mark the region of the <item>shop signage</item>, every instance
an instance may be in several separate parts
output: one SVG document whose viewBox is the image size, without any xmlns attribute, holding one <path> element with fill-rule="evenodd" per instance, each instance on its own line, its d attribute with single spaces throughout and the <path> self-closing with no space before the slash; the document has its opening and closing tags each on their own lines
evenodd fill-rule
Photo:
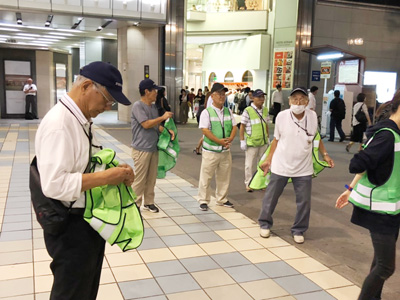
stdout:
<svg viewBox="0 0 400 300">
<path fill-rule="evenodd" d="M 319 71 L 314 71 L 313 69 L 312 74 L 312 81 L 320 81 L 321 72 Z"/>
<path fill-rule="evenodd" d="M 294 62 L 294 48 L 290 47 L 291 48 L 274 48 L 274 52 L 273 73 L 272 88 L 276 88 L 276 85 L 279 84 L 282 86 L 282 89 L 292 89 L 293 72 Z"/>
<path fill-rule="evenodd" d="M 149 78 L 149 65 L 144 65 L 144 78 L 147 79 Z"/>
<path fill-rule="evenodd" d="M 321 62 L 321 74 L 320 78 L 325 79 L 329 79 L 331 75 L 331 69 L 332 63 L 331 61 Z"/>
</svg>

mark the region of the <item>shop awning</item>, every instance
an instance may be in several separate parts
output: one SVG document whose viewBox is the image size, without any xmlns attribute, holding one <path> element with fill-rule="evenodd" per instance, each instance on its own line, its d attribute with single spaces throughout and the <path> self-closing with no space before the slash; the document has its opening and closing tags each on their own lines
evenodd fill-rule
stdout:
<svg viewBox="0 0 400 300">
<path fill-rule="evenodd" d="M 365 56 L 346 50 L 330 45 L 319 45 L 321 46 L 317 46 L 306 48 L 301 49 L 301 51 L 312 54 L 317 56 L 335 52 L 339 52 L 343 54 L 342 60 L 345 59 L 365 59 Z"/>
</svg>

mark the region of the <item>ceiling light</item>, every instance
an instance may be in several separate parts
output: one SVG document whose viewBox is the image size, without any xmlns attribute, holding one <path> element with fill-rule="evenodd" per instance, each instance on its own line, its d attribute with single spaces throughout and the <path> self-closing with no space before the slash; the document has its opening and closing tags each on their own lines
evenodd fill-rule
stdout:
<svg viewBox="0 0 400 300">
<path fill-rule="evenodd" d="M 78 17 L 78 21 L 74 23 L 72 27 L 71 28 L 71 29 L 75 29 L 79 26 L 83 19 L 81 16 L 79 19 Z"/>
<path fill-rule="evenodd" d="M 0 38 L 9 38 L 11 36 L 7 35 L 0 35 Z"/>
<path fill-rule="evenodd" d="M 342 53 L 328 53 L 326 54 L 325 54 L 317 56 L 317 59 L 320 60 L 335 59 L 340 58 L 344 56 Z"/>
<path fill-rule="evenodd" d="M 81 33 L 82 32 L 81 30 L 67 29 L 55 29 L 56 31 L 65 32 L 70 32 L 77 33 L 77 32 Z"/>
<path fill-rule="evenodd" d="M 140 22 L 133 22 L 134 27 L 135 26 L 139 26 L 140 24 Z"/>
<path fill-rule="evenodd" d="M 0 31 L 9 31 L 16 32 L 21 31 L 19 29 L 9 28 L 0 28 Z"/>
<path fill-rule="evenodd" d="M 60 36 L 74 36 L 73 34 L 67 33 L 52 32 L 48 32 L 48 34 Z"/>
<path fill-rule="evenodd" d="M 55 39 L 48 39 L 44 38 L 41 38 L 37 39 L 38 41 L 51 42 L 56 42 L 61 40 Z"/>
<path fill-rule="evenodd" d="M 49 39 L 58 40 L 67 39 L 67 37 L 59 36 L 58 36 L 43 35 L 40 37 Z"/>
<path fill-rule="evenodd" d="M 31 40 L 35 39 L 35 37 L 31 37 L 21 36 L 15 36 L 14 38 L 20 39 L 23 40 Z"/>
<path fill-rule="evenodd" d="M 102 31 L 104 29 L 102 28 L 104 27 L 100 26 L 95 30 L 98 31 Z"/>
<path fill-rule="evenodd" d="M 24 33 L 16 33 L 16 35 L 21 36 L 35 37 L 39 37 L 42 36 L 38 34 Z"/>
<path fill-rule="evenodd" d="M 96 31 L 101 31 L 105 28 L 111 23 L 114 21 L 111 20 L 109 20 L 102 25 L 97 28 Z"/>
<path fill-rule="evenodd" d="M 45 27 L 49 27 L 52 21 L 53 17 L 53 15 L 49 14 L 45 23 Z"/>
<path fill-rule="evenodd" d="M 22 17 L 21 13 L 17 12 L 16 15 L 17 24 L 20 25 L 24 24 L 23 23 L 22 21 Z"/>
<path fill-rule="evenodd" d="M 24 28 L 34 29 L 45 30 L 53 30 L 53 28 L 46 27 L 32 26 L 24 26 Z"/>
<path fill-rule="evenodd" d="M 111 33 L 106 33 L 106 35 L 111 36 L 115 36 L 117 34 Z"/>
</svg>

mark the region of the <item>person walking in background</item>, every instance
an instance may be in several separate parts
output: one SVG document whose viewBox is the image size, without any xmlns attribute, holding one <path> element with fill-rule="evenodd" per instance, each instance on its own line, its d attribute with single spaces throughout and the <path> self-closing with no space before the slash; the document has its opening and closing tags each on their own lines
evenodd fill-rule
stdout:
<svg viewBox="0 0 400 300">
<path fill-rule="evenodd" d="M 276 87 L 276 91 L 273 92 L 272 97 L 273 108 L 274 112 L 273 122 L 275 125 L 276 118 L 279 113 L 281 110 L 283 103 L 283 101 L 282 88 L 280 84 L 277 84 Z"/>
<path fill-rule="evenodd" d="M 254 191 L 248 186 L 256 168 L 257 164 L 266 150 L 269 144 L 268 119 L 268 109 L 263 106 L 266 94 L 260 89 L 256 89 L 253 93 L 252 97 L 253 101 L 250 106 L 245 109 L 241 117 L 241 124 L 244 126 L 240 126 L 240 146 L 243 151 L 245 151 L 245 187 L 248 192 Z"/>
<path fill-rule="evenodd" d="M 173 116 L 172 112 L 167 111 L 160 117 L 155 104 L 151 104 L 156 101 L 157 93 L 161 88 L 156 85 L 152 79 L 145 79 L 140 82 L 139 89 L 141 99 L 133 104 L 131 115 L 132 141 L 131 145 L 132 149 L 132 157 L 134 161 L 135 169 L 135 181 L 132 187 L 137 196 L 136 202 L 141 209 L 156 213 L 160 211 L 154 203 L 154 199 L 155 195 L 154 190 L 156 181 L 158 165 L 158 151 L 157 144 L 160 133 L 164 130 L 162 122 Z M 173 140 L 174 138 L 174 132 L 170 130 Z"/>
<path fill-rule="evenodd" d="M 102 62 L 93 62 L 80 69 L 80 74 L 76 79 L 70 91 L 61 97 L 57 104 L 53 106 L 45 116 L 39 126 L 35 139 L 35 150 L 38 170 L 40 175 L 40 184 L 43 194 L 64 206 L 68 214 L 64 230 L 57 234 L 50 234 L 44 230 L 44 239 L 46 248 L 52 260 L 50 267 L 54 277 L 50 296 L 50 300 L 69 299 L 76 299 L 95 300 L 98 292 L 104 256 L 105 240 L 83 217 L 85 205 L 85 191 L 104 185 L 117 185 L 121 183 L 130 186 L 135 178 L 131 166 L 121 164 L 116 167 L 94 173 L 87 173 L 90 168 L 90 153 L 96 153 L 100 147 L 95 134 L 91 129 L 93 119 L 102 112 L 110 110 L 115 101 L 127 106 L 131 104 L 122 92 L 122 78 L 119 70 L 110 64 Z"/>
<path fill-rule="evenodd" d="M 352 119 L 352 124 L 353 128 L 351 136 L 350 141 L 346 146 L 346 151 L 349 152 L 351 148 L 352 145 L 357 142 L 359 143 L 359 151 L 363 150 L 362 149 L 363 136 L 368 124 L 368 126 L 371 126 L 371 122 L 367 107 L 364 103 L 367 96 L 363 93 L 359 93 L 357 96 L 357 102 L 354 106 L 353 108 Z M 356 115 L 360 110 L 365 114 L 367 122 L 360 122 L 357 120 Z"/>
<path fill-rule="evenodd" d="M 357 174 L 349 185 L 345 185 L 346 191 L 339 196 L 336 202 L 336 208 L 342 208 L 350 202 L 353 204 L 352 223 L 365 228 L 369 230 L 374 251 L 374 255 L 370 272 L 363 282 L 358 300 L 369 300 L 382 299 L 381 295 L 384 283 L 395 272 L 396 260 L 396 243 L 399 235 L 400 217 L 399 201 L 400 197 L 400 176 L 400 150 L 396 145 L 400 143 L 400 90 L 398 90 L 390 103 L 391 114 L 389 119 L 381 121 L 366 131 L 368 141 L 364 149 L 355 155 L 350 162 L 349 169 L 350 173 Z"/>
<path fill-rule="evenodd" d="M 316 86 L 312 86 L 309 93 L 308 94 L 309 99 L 309 103 L 307 107 L 307 108 L 311 110 L 316 111 L 316 99 L 315 97 L 318 91 L 318 87 Z"/>
<path fill-rule="evenodd" d="M 199 119 L 201 114 L 204 109 L 205 103 L 205 95 L 203 94 L 202 89 L 198 89 L 198 92 L 194 99 L 196 116 L 197 120 L 197 123 L 199 123 Z M 197 107 L 197 112 L 196 109 L 196 105 Z"/>
<path fill-rule="evenodd" d="M 167 111 L 171 112 L 171 109 L 168 102 L 166 98 L 166 92 L 165 88 L 161 88 L 161 89 L 157 91 L 157 96 L 155 104 L 158 111 L 159 116 L 161 116 Z"/>
<path fill-rule="evenodd" d="M 311 179 L 314 172 L 313 167 L 313 141 L 318 128 L 318 125 L 316 113 L 305 108 L 308 104 L 308 95 L 306 89 L 301 87 L 292 90 L 289 99 L 290 109 L 284 111 L 279 114 L 276 120 L 274 135 L 270 151 L 264 162 L 260 166 L 266 175 L 271 168 L 270 181 L 268 185 L 263 199 L 261 212 L 258 220 L 260 227 L 260 236 L 267 239 L 270 235 L 270 230 L 273 225 L 273 214 L 279 199 L 290 177 L 295 191 L 297 210 L 295 220 L 290 231 L 296 243 L 304 243 L 304 233 L 308 230 L 311 207 Z M 333 168 L 334 162 L 329 156 L 321 139 L 319 146 L 319 151 L 323 156 L 324 160 Z"/>
<path fill-rule="evenodd" d="M 232 208 L 233 204 L 228 201 L 227 197 L 231 174 L 232 158 L 230 150 L 231 144 L 236 134 L 237 130 L 236 122 L 230 109 L 224 106 L 225 98 L 225 87 L 220 83 L 214 83 L 211 92 L 211 96 L 214 102 L 206 109 L 201 113 L 199 127 L 202 131 L 204 136 L 202 158 L 199 183 L 198 200 L 201 210 L 206 211 L 211 199 L 210 186 L 211 180 L 215 174 L 216 187 L 215 192 L 216 204 L 219 205 Z"/>
<path fill-rule="evenodd" d="M 23 87 L 23 91 L 26 95 L 25 100 L 25 117 L 26 119 L 30 119 L 35 118 L 33 119 L 38 119 L 37 104 L 37 87 L 33 82 L 32 78 L 27 79 L 27 84 Z M 29 113 L 30 115 L 30 109 L 32 111 L 32 115 L 30 118 Z"/>
<path fill-rule="evenodd" d="M 339 134 L 340 138 L 339 142 L 342 142 L 345 138 L 345 134 L 342 129 L 342 121 L 345 117 L 346 111 L 346 107 L 343 99 L 340 98 L 340 91 L 335 89 L 334 94 L 335 98 L 331 101 L 329 109 L 331 113 L 330 124 L 330 136 L 329 141 L 333 142 L 334 141 L 335 133 L 335 128 L 336 128 Z"/>
<path fill-rule="evenodd" d="M 187 94 L 185 89 L 181 89 L 181 95 L 179 96 L 180 110 L 180 120 L 181 124 L 186 124 L 188 119 L 188 110 L 189 108 L 188 103 Z"/>
<path fill-rule="evenodd" d="M 194 92 L 194 88 L 191 88 L 189 94 L 187 96 L 188 100 L 188 104 L 190 108 L 192 117 L 193 120 L 195 118 L 194 107 L 194 100 L 195 96 Z"/>
</svg>

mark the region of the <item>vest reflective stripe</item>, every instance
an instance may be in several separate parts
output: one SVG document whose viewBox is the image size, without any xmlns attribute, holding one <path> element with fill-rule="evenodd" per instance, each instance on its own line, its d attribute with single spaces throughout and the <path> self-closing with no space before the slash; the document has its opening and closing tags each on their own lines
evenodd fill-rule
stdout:
<svg viewBox="0 0 400 300">
<path fill-rule="evenodd" d="M 320 140 L 314 140 L 313 145 L 314 148 L 319 148 Z"/>
<path fill-rule="evenodd" d="M 368 178 L 368 173 L 366 172 L 358 182 L 349 196 L 349 202 L 363 209 L 385 214 L 396 215 L 400 213 L 400 157 L 400 136 L 393 130 L 389 128 L 383 128 L 374 133 L 374 134 L 368 141 L 364 148 L 365 150 L 378 132 L 385 130 L 390 131 L 394 136 L 395 141 L 394 146 L 394 160 L 391 174 L 388 180 L 382 186 L 377 186 L 371 183 Z"/>
<path fill-rule="evenodd" d="M 251 105 L 245 109 L 249 116 L 251 128 L 251 136 L 245 131 L 246 140 L 246 144 L 251 147 L 257 147 L 262 146 L 268 143 L 267 124 L 261 120 L 259 115 L 253 107 Z M 268 114 L 267 108 L 263 107 L 262 112 L 262 116 L 264 120 L 267 118 Z"/>
<path fill-rule="evenodd" d="M 209 107 L 206 109 L 208 112 L 210 117 L 211 127 L 211 131 L 216 137 L 220 139 L 226 137 L 226 138 L 230 136 L 232 129 L 232 118 L 228 108 L 224 107 L 223 116 L 224 114 L 223 121 L 223 125 L 221 124 L 221 120 L 218 116 L 217 113 L 213 107 Z M 207 150 L 215 152 L 222 152 L 223 147 L 205 136 L 204 137 L 202 147 Z"/>
</svg>

